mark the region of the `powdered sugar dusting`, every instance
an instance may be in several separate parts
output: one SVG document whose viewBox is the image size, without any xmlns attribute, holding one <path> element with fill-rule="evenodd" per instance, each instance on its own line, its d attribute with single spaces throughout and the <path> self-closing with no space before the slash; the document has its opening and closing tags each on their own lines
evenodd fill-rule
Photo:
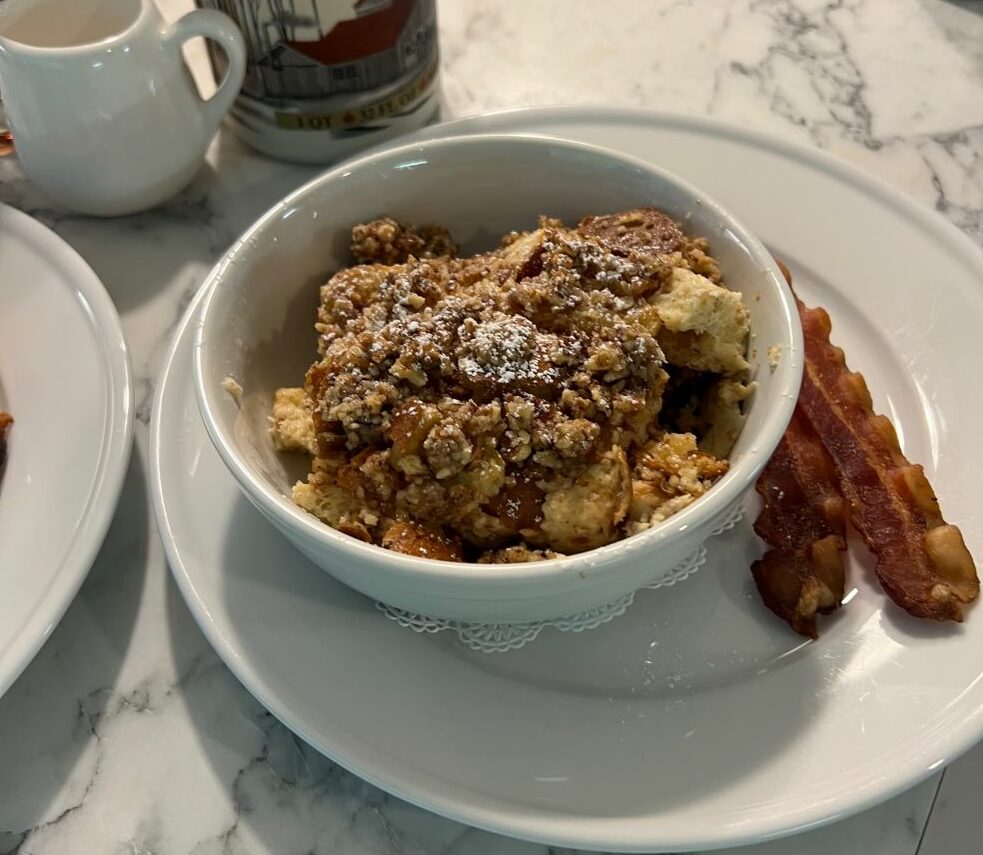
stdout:
<svg viewBox="0 0 983 855">
<path fill-rule="evenodd" d="M 536 377 L 553 382 L 557 376 L 556 368 L 549 362 L 550 349 L 560 346 L 557 337 L 541 334 L 529 319 L 512 314 L 481 322 L 469 318 L 457 329 L 464 353 L 458 364 L 459 369 L 469 376 L 489 379 L 498 384 L 505 385 Z"/>
</svg>

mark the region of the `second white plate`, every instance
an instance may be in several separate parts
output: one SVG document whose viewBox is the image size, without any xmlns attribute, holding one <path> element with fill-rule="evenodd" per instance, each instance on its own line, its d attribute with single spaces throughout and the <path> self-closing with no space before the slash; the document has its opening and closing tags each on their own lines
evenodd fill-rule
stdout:
<svg viewBox="0 0 983 855">
<path fill-rule="evenodd" d="M 0 409 L 8 409 L 16 420 L 10 432 L 8 463 L 0 487 L 0 696 L 7 689 L 45 641 L 81 585 L 100 546 L 113 515 L 129 459 L 132 434 L 132 396 L 126 348 L 116 310 L 98 278 L 70 246 L 39 223 L 19 211 L 0 204 Z"/>
<path fill-rule="evenodd" d="M 711 543 L 708 565 L 692 579 L 666 591 L 642 592 L 628 614 L 593 632 L 570 636 L 548 631 L 527 648 L 501 656 L 473 653 L 449 636 L 416 636 L 381 617 L 367 600 L 334 582 L 295 552 L 245 501 L 204 435 L 190 382 L 190 325 L 198 304 L 191 306 L 160 384 L 152 428 L 152 488 L 160 527 L 178 585 L 211 642 L 247 687 L 286 724 L 325 753 L 372 782 L 416 803 L 473 825 L 560 845 L 627 851 L 678 850 L 725 846 L 789 833 L 860 810 L 914 783 L 974 743 L 983 729 L 983 617 L 971 613 L 965 626 L 916 623 L 887 603 L 864 566 L 853 563 L 849 601 L 816 644 L 803 643 L 759 604 L 747 569 L 758 547 L 746 524 Z M 909 456 L 924 463 L 950 519 L 960 524 L 975 556 L 983 546 L 983 515 L 977 487 L 983 452 L 975 433 L 983 408 L 971 395 L 982 347 L 975 328 L 983 312 L 983 254 L 951 226 L 879 183 L 824 156 L 707 121 L 622 111 L 548 110 L 485 117 L 430 132 L 531 131 L 600 143 L 648 158 L 695 182 L 734 211 L 790 265 L 804 299 L 827 306 L 834 320 L 834 338 L 869 379 L 878 408 L 894 418 Z"/>
</svg>

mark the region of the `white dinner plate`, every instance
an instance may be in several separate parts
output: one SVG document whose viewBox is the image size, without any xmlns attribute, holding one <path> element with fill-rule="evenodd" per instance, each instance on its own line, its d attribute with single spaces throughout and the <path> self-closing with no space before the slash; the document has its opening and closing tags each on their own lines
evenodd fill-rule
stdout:
<svg viewBox="0 0 983 855">
<path fill-rule="evenodd" d="M 708 563 L 694 577 L 670 589 L 642 592 L 626 615 L 592 632 L 565 635 L 548 629 L 536 642 L 508 654 L 473 653 L 448 634 L 417 635 L 386 620 L 371 604 L 308 563 L 251 508 L 214 452 L 199 418 L 190 379 L 194 303 L 177 335 L 159 387 L 152 427 L 152 491 L 162 535 L 179 586 L 210 641 L 246 686 L 284 723 L 326 754 L 364 778 L 417 804 L 476 826 L 559 845 L 626 851 L 683 850 L 738 844 L 796 831 L 861 810 L 916 782 L 975 743 L 983 726 L 983 615 L 970 612 L 963 626 L 918 623 L 886 601 L 866 564 L 851 558 L 849 602 L 824 624 L 819 642 L 804 643 L 759 603 L 747 567 L 759 548 L 746 522 L 711 543 Z M 949 519 L 959 523 L 975 556 L 983 546 L 983 510 L 978 487 L 983 455 L 977 435 L 983 409 L 975 392 L 983 348 L 978 328 L 983 312 L 983 253 L 955 228 L 881 183 L 820 153 L 705 120 L 623 111 L 556 109 L 503 114 L 432 129 L 430 133 L 530 131 L 599 143 L 650 159 L 702 187 L 746 222 L 792 268 L 801 296 L 828 308 L 852 366 L 866 373 L 878 408 L 894 419 L 909 457 L 924 463 Z"/>
<path fill-rule="evenodd" d="M 114 512 L 129 458 L 132 435 L 132 394 L 127 352 L 115 307 L 98 278 L 71 247 L 39 223 L 15 209 L 0 204 L 0 406 L 16 419 L 9 433 L 8 462 L 0 484 L 0 696 L 36 654 L 72 600 L 92 564 Z"/>
</svg>

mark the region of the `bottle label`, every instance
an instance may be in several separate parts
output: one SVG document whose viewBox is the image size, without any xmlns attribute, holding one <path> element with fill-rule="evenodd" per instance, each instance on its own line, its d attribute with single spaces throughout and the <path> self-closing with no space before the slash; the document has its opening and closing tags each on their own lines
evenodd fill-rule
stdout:
<svg viewBox="0 0 983 855">
<path fill-rule="evenodd" d="M 399 117 L 413 111 L 418 105 L 420 99 L 427 95 L 436 78 L 438 64 L 436 55 L 432 62 L 415 77 L 387 96 L 330 112 L 306 111 L 301 107 L 290 111 L 276 110 L 274 116 L 277 127 L 286 130 L 311 131 L 338 130 L 353 128 Z"/>
</svg>

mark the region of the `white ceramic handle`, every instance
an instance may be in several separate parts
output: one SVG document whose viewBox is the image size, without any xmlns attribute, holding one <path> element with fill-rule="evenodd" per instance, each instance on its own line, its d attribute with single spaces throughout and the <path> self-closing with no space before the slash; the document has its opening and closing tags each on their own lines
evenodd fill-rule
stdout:
<svg viewBox="0 0 983 855">
<path fill-rule="evenodd" d="M 246 69 L 246 47 L 240 31 L 232 19 L 223 13 L 212 10 L 195 10 L 185 15 L 169 28 L 165 37 L 178 51 L 185 42 L 198 36 L 218 42 L 228 58 L 228 68 L 215 94 L 200 105 L 212 132 L 216 130 L 238 94 L 244 80 Z"/>
</svg>

